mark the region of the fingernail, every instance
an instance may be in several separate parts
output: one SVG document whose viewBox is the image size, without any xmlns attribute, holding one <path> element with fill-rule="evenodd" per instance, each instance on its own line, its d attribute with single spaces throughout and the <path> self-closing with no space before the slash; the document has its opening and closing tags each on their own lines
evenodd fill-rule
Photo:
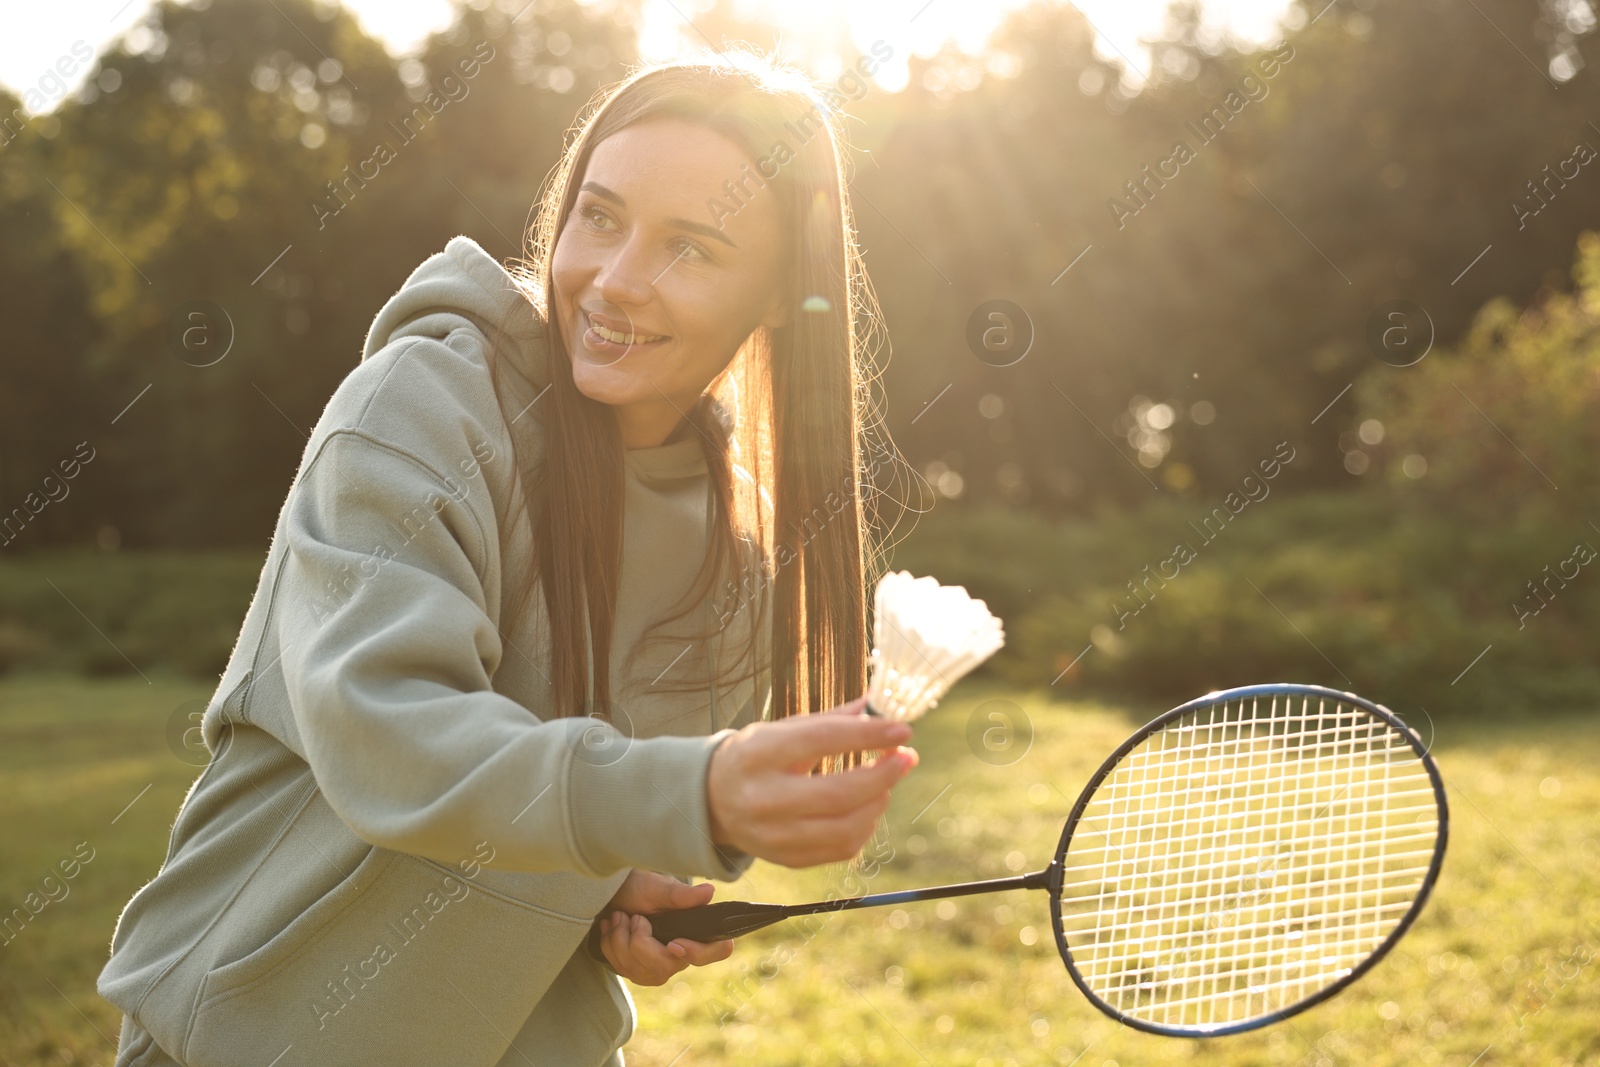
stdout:
<svg viewBox="0 0 1600 1067">
<path fill-rule="evenodd" d="M 916 766 L 919 761 L 919 757 L 915 749 L 904 748 L 897 752 L 897 757 L 906 769 L 909 770 Z"/>
<path fill-rule="evenodd" d="M 912 731 L 909 725 L 902 723 L 895 723 L 885 732 L 888 740 L 895 742 L 905 741 L 911 737 Z"/>
<path fill-rule="evenodd" d="M 680 958 L 686 957 L 686 951 L 675 941 L 668 945 L 668 950 Z"/>
</svg>

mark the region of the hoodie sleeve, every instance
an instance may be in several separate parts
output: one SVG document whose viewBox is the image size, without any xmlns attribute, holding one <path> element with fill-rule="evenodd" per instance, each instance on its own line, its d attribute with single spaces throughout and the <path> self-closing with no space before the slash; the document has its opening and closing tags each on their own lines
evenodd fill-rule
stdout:
<svg viewBox="0 0 1600 1067">
<path fill-rule="evenodd" d="M 337 431 L 325 440 L 290 494 L 285 564 L 275 594 L 286 644 L 281 666 L 303 752 L 328 803 L 359 837 L 376 845 L 454 864 L 487 838 L 498 852 L 497 867 L 528 871 L 567 869 L 598 878 L 632 866 L 724 879 L 738 878 L 751 858 L 712 845 L 705 779 L 712 751 L 725 735 L 632 739 L 593 716 L 556 717 L 546 721 L 490 686 L 503 652 L 501 636 L 489 615 L 483 581 L 495 548 L 494 530 L 472 505 L 492 512 L 480 480 L 459 484 L 406 450 L 355 431 Z"/>
</svg>

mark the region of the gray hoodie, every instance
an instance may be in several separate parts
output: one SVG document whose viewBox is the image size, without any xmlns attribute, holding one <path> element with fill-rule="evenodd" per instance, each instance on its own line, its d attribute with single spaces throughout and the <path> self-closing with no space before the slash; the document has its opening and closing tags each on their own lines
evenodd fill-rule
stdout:
<svg viewBox="0 0 1600 1067">
<path fill-rule="evenodd" d="M 513 504 L 512 432 L 526 464 L 540 461 L 545 329 L 500 265 L 471 240 L 459 236 L 418 268 L 377 316 L 359 363 L 333 394 L 309 439 L 234 651 L 201 725 L 213 758 L 183 801 L 160 872 L 125 905 L 97 989 L 175 1058 L 192 1067 L 441 1064 L 469 1067 L 603 1064 L 633 1033 L 633 1003 L 618 978 L 580 947 L 592 921 L 633 867 L 722 879 L 738 878 L 751 858 L 712 846 L 704 781 L 712 747 L 732 728 L 768 715 L 771 670 L 732 686 L 679 695 L 652 686 L 665 671 L 715 670 L 720 649 L 736 650 L 760 618 L 764 664 L 770 651 L 764 607 L 737 612 L 710 647 L 655 643 L 628 674 L 623 663 L 644 629 L 685 594 L 705 554 L 710 487 L 699 435 L 626 453 L 624 554 L 612 659 L 612 723 L 552 705 L 547 612 L 537 590 L 522 617 L 504 618 L 501 607 L 533 558 L 532 529 Z M 497 404 L 484 355 L 491 336 L 516 369 L 514 395 Z"/>
</svg>

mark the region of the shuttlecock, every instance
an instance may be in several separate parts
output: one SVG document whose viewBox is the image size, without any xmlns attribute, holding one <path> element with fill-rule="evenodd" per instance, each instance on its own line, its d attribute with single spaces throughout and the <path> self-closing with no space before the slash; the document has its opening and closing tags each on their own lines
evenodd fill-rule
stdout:
<svg viewBox="0 0 1600 1067">
<path fill-rule="evenodd" d="M 941 585 L 932 577 L 913 578 L 907 571 L 884 574 L 875 591 L 874 646 L 869 658 L 871 678 L 867 694 L 867 713 L 901 721 L 915 721 L 936 704 L 956 681 L 976 667 L 1002 646 L 1004 637 L 1001 621 L 990 613 L 984 601 L 971 598 L 963 587 Z"/>
</svg>

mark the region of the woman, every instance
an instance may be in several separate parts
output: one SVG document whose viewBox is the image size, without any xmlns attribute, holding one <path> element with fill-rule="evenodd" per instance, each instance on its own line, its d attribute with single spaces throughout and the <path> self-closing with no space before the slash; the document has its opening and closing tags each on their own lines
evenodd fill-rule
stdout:
<svg viewBox="0 0 1600 1067">
<path fill-rule="evenodd" d="M 689 877 L 737 878 L 755 857 L 795 867 L 851 858 L 869 837 L 895 783 L 915 764 L 907 727 L 863 716 L 866 575 L 873 564 L 861 494 L 866 390 L 861 311 L 872 307 L 849 224 L 837 119 L 805 79 L 746 57 L 645 69 L 611 90 L 582 125 L 541 201 L 527 266 L 514 275 L 462 236 L 420 266 L 376 317 L 359 364 L 336 390 L 309 441 L 239 640 L 202 725 L 213 758 L 182 805 L 162 870 L 124 908 L 98 990 L 125 1013 L 118 1066 L 169 1064 L 621 1064 L 634 1007 L 618 976 L 658 985 L 683 968 L 726 958 L 733 943 L 657 942 L 647 915 L 709 901 L 712 887 Z M 606 964 L 581 947 L 598 915 Z"/>
</svg>

